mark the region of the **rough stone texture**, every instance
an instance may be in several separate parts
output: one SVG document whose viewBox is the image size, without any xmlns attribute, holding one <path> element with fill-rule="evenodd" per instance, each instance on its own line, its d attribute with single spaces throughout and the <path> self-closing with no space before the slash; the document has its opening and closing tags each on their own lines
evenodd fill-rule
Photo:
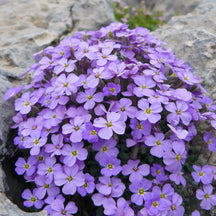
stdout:
<svg viewBox="0 0 216 216">
<path fill-rule="evenodd" d="M 18 85 L 24 82 L 24 80 L 20 80 L 19 75 L 27 71 L 33 63 L 33 54 L 50 45 L 54 45 L 65 35 L 69 36 L 75 31 L 85 30 L 85 31 L 98 29 L 102 26 L 105 26 L 114 21 L 114 17 L 111 4 L 109 0 L 78 0 L 21 0 L 0 0 L 0 86 L 0 166 L 2 160 L 8 154 L 6 143 L 8 131 L 12 123 L 11 118 L 14 114 L 14 110 L 12 102 L 4 102 L 3 97 L 6 90 L 12 87 L 12 83 Z M 43 212 L 34 214 L 26 213 L 18 209 L 16 205 L 12 204 L 3 193 L 0 193 L 0 216 L 12 216 L 16 215 L 23 216 L 31 215 L 34 216 L 38 215 L 42 216 L 47 214 Z M 4 192 L 8 190 L 3 183 L 5 179 L 3 170 L 0 167 L 0 192 Z"/>
<path fill-rule="evenodd" d="M 15 113 L 13 107 L 12 101 L 6 101 L 8 102 L 3 101 L 3 96 L 6 91 L 11 87 L 12 87 L 12 84 L 8 81 L 6 77 L 0 74 L 0 162 L 3 160 L 5 155 L 7 155 L 7 149 L 6 144 L 7 136 L 10 126 L 12 123 L 12 117 Z M 0 71 L 1 73 L 1 69 Z M 0 187 L 1 189 L 1 185 Z"/>
<path fill-rule="evenodd" d="M 193 11 L 203 0 L 145 0 L 146 5 L 149 10 L 154 11 L 164 11 L 165 22 L 166 21 L 168 21 L 172 16 L 179 15 L 184 15 L 189 13 Z"/>
<path fill-rule="evenodd" d="M 47 216 L 47 215 L 46 211 L 42 211 L 37 213 L 30 213 L 24 212 L 17 208 L 18 207 L 11 202 L 6 196 L 4 196 L 6 195 L 0 192 L 0 216 L 16 216 L 14 215 L 19 216 Z"/>
<path fill-rule="evenodd" d="M 204 86 L 207 90 L 209 95 L 216 101 L 216 90 L 215 86 L 216 76 L 216 22 L 216 1 L 212 0 L 206 0 L 196 8 L 192 13 L 182 16 L 178 16 L 174 17 L 165 25 L 153 32 L 160 40 L 165 41 L 168 45 L 168 47 L 171 47 L 178 58 L 182 59 L 188 63 L 194 70 L 196 75 L 202 78 Z"/>
</svg>

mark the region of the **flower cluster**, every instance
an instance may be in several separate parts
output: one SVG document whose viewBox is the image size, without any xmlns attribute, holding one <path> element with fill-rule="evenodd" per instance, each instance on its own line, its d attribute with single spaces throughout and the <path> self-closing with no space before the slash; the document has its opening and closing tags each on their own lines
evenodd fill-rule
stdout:
<svg viewBox="0 0 216 216">
<path fill-rule="evenodd" d="M 28 151 L 29 157 L 19 157 L 16 163 L 16 171 L 18 175 L 24 175 L 25 180 L 34 182 L 34 188 L 24 190 L 22 194 L 25 206 L 45 209 L 50 216 L 61 215 L 73 215 L 80 211 L 71 197 L 76 195 L 80 197 L 90 196 L 95 206 L 102 206 L 105 215 L 118 216 L 151 216 L 174 215 L 183 216 L 185 211 L 183 204 L 183 198 L 175 190 L 176 185 L 186 186 L 183 167 L 185 163 L 190 142 L 197 134 L 197 122 L 208 120 L 213 128 L 216 129 L 216 121 L 215 106 L 210 98 L 204 96 L 205 90 L 200 84 L 201 80 L 193 74 L 192 69 L 183 61 L 177 59 L 171 50 L 165 48 L 165 44 L 149 33 L 149 30 L 140 27 L 130 30 L 126 24 L 114 23 L 97 31 L 81 32 L 76 32 L 73 37 L 62 40 L 58 46 L 46 48 L 42 51 L 35 54 L 36 63 L 29 69 L 28 74 L 33 73 L 32 81 L 28 86 L 9 89 L 5 96 L 5 100 L 17 95 L 15 102 L 16 115 L 13 119 L 18 132 L 13 142 L 23 151 Z M 202 168 L 194 165 L 192 175 L 195 182 L 204 184 L 203 190 L 198 189 L 196 195 L 197 199 L 201 200 L 201 208 L 208 210 L 216 204 L 216 195 L 213 195 L 212 180 L 216 179 L 215 170 L 212 166 L 206 165 Z M 207 143 L 210 151 L 216 151 L 216 140 L 208 131 L 203 136 L 203 142 Z M 196 209 L 193 214 L 200 214 Z"/>
</svg>

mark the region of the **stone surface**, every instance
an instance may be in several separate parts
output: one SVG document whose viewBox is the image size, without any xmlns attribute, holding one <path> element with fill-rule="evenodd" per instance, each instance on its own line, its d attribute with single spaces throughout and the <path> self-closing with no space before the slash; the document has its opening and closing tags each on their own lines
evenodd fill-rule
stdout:
<svg viewBox="0 0 216 216">
<path fill-rule="evenodd" d="M 55 45 L 64 35 L 70 36 L 75 31 L 86 30 L 98 30 L 101 26 L 105 26 L 114 21 L 114 17 L 111 4 L 109 0 L 79 0 L 30 0 L 0 0 L 0 86 L 0 165 L 5 156 L 9 153 L 6 143 L 9 129 L 12 124 L 11 118 L 14 114 L 12 101 L 3 102 L 4 93 L 15 84 L 18 85 L 26 81 L 20 79 L 19 75 L 27 71 L 33 63 L 33 54 L 50 45 Z M 27 213 L 20 210 L 16 205 L 12 204 L 2 192 L 8 192 L 3 183 L 5 179 L 3 170 L 0 167 L 0 216 L 16 216 L 14 215 L 25 216 L 29 215 L 36 216 L 41 216 L 48 215 L 44 212 L 36 213 Z M 15 186 L 8 184 L 10 188 Z"/>
<path fill-rule="evenodd" d="M 166 21 L 168 21 L 172 16 L 179 15 L 184 15 L 189 13 L 193 11 L 203 0 L 145 0 L 146 5 L 149 10 L 154 11 L 164 11 L 165 22 Z"/>
<path fill-rule="evenodd" d="M 5 76 L 4 76 L 0 74 L 0 163 L 3 159 L 4 161 L 4 156 L 8 154 L 7 148 L 6 146 L 7 136 L 10 126 L 12 123 L 12 117 L 15 113 L 13 107 L 12 101 L 7 101 L 6 103 L 3 99 L 4 94 L 12 85 Z M 1 189 L 1 185 L 0 187 Z"/>
<path fill-rule="evenodd" d="M 202 78 L 203 84 L 207 90 L 209 95 L 216 101 L 216 90 L 215 86 L 216 78 L 216 17 L 216 1 L 212 0 L 205 0 L 203 3 L 196 7 L 193 12 L 183 16 L 175 16 L 165 25 L 153 32 L 160 40 L 165 41 L 168 45 L 174 52 L 179 59 L 182 59 L 188 63 L 194 70 L 196 75 Z"/>
<path fill-rule="evenodd" d="M 37 213 L 30 213 L 24 212 L 21 210 L 8 199 L 5 195 L 5 194 L 0 192 L 0 216 L 47 216 L 47 215 L 46 211 L 42 211 Z"/>
</svg>

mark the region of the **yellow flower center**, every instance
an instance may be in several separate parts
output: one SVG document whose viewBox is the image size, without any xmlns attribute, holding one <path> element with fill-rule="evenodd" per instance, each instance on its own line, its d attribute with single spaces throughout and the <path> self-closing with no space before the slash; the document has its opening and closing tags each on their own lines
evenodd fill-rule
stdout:
<svg viewBox="0 0 216 216">
<path fill-rule="evenodd" d="M 34 145 L 38 145 L 39 141 L 40 140 L 36 139 L 34 141 Z"/>
<path fill-rule="evenodd" d="M 65 66 L 63 67 L 68 67 L 70 65 L 67 63 L 63 65 Z"/>
<path fill-rule="evenodd" d="M 67 211 L 63 210 L 61 212 L 62 215 L 66 215 L 67 213 Z"/>
<path fill-rule="evenodd" d="M 121 111 L 125 111 L 125 107 L 121 107 L 120 109 Z"/>
<path fill-rule="evenodd" d="M 31 198 L 30 196 L 30 201 L 34 203 L 35 203 L 37 199 L 35 198 L 37 197 L 32 196 Z"/>
<path fill-rule="evenodd" d="M 157 140 L 156 143 L 157 146 L 160 146 L 162 144 L 160 140 Z"/>
<path fill-rule="evenodd" d="M 78 125 L 77 127 L 76 125 L 74 128 L 75 131 L 78 131 L 79 129 Z"/>
<path fill-rule="evenodd" d="M 176 110 L 176 112 L 179 116 L 181 113 L 181 111 L 180 110 Z"/>
<path fill-rule="evenodd" d="M 157 169 L 156 172 L 158 175 L 161 174 L 161 170 Z"/>
<path fill-rule="evenodd" d="M 68 83 L 63 83 L 63 87 L 67 87 L 68 85 Z"/>
<path fill-rule="evenodd" d="M 141 85 L 143 86 L 140 88 L 145 89 L 148 87 L 146 85 Z"/>
<path fill-rule="evenodd" d="M 68 182 L 70 182 L 74 179 L 70 176 L 67 177 Z"/>
<path fill-rule="evenodd" d="M 206 193 L 204 196 L 205 199 L 209 199 L 210 198 L 209 194 Z"/>
<path fill-rule="evenodd" d="M 204 175 L 204 173 L 200 171 L 198 172 L 199 176 L 203 177 Z"/>
<path fill-rule="evenodd" d="M 29 100 L 28 102 L 27 100 L 25 104 L 23 105 L 27 106 L 31 105 L 30 104 Z"/>
<path fill-rule="evenodd" d="M 90 100 L 94 97 L 91 95 L 90 95 L 86 98 L 89 100 Z"/>
<path fill-rule="evenodd" d="M 110 92 L 115 93 L 115 88 L 110 88 Z"/>
<path fill-rule="evenodd" d="M 108 122 L 106 123 L 107 127 L 112 127 L 113 123 L 112 125 L 112 122 Z"/>
<path fill-rule="evenodd" d="M 42 161 L 41 162 L 44 160 L 44 156 L 40 155 L 39 157 L 38 155 L 38 161 Z"/>
<path fill-rule="evenodd" d="M 172 210 L 175 210 L 176 208 L 175 204 L 174 206 L 173 204 L 171 207 Z"/>
<path fill-rule="evenodd" d="M 74 156 L 74 157 L 78 155 L 77 151 L 75 150 L 71 152 L 72 156 Z"/>
<path fill-rule="evenodd" d="M 139 168 L 135 167 L 132 169 L 136 172 L 138 169 Z"/>
<path fill-rule="evenodd" d="M 85 184 L 84 183 L 83 187 L 86 188 L 88 187 L 88 183 L 86 181 Z"/>
<path fill-rule="evenodd" d="M 111 164 L 109 164 L 107 165 L 108 169 L 112 169 L 111 170 L 113 169 L 113 165 Z"/>
<path fill-rule="evenodd" d="M 29 164 L 25 164 L 24 167 L 24 169 L 27 169 L 25 170 L 29 169 L 30 165 Z"/>
<path fill-rule="evenodd" d="M 176 155 L 176 160 L 179 161 L 181 160 L 181 155 L 179 154 Z"/>
<path fill-rule="evenodd" d="M 141 190 L 140 188 L 138 192 L 139 194 L 140 195 L 144 195 L 144 193 L 145 193 L 143 188 L 141 188 Z"/>
<path fill-rule="evenodd" d="M 47 170 L 48 173 L 52 173 L 53 171 L 52 167 L 49 167 Z"/>
<path fill-rule="evenodd" d="M 95 130 L 91 130 L 90 133 L 90 135 L 96 135 L 96 131 Z"/>
<path fill-rule="evenodd" d="M 151 114 L 151 109 L 147 108 L 145 112 L 148 114 Z"/>
<path fill-rule="evenodd" d="M 138 130 L 142 130 L 142 124 L 138 124 L 137 127 Z"/>
<path fill-rule="evenodd" d="M 49 189 L 49 184 L 44 184 L 44 188 L 47 189 Z"/>
<path fill-rule="evenodd" d="M 160 196 L 162 198 L 166 198 L 166 196 L 163 192 Z"/>
<path fill-rule="evenodd" d="M 153 207 L 158 207 L 158 205 L 159 205 L 157 201 L 154 201 L 152 204 Z"/>
<path fill-rule="evenodd" d="M 103 146 L 102 148 L 102 152 L 106 152 L 108 150 L 107 146 Z"/>
</svg>

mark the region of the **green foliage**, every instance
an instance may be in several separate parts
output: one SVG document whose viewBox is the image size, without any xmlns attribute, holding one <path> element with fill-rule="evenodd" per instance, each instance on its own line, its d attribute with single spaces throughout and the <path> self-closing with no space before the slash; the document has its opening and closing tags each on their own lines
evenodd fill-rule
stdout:
<svg viewBox="0 0 216 216">
<path fill-rule="evenodd" d="M 133 8 L 132 6 L 128 6 L 128 5 L 122 7 L 119 2 L 115 2 L 117 3 L 114 3 L 114 13 L 116 20 L 120 22 L 124 22 L 126 21 L 129 26 L 130 29 L 132 29 L 138 26 L 142 27 L 147 28 L 151 31 L 152 31 L 159 27 L 159 26 L 164 24 L 163 20 L 161 19 L 163 15 L 163 11 L 158 11 L 150 13 L 150 12 L 146 10 L 145 5 L 142 3 L 141 3 L 139 8 Z"/>
</svg>

